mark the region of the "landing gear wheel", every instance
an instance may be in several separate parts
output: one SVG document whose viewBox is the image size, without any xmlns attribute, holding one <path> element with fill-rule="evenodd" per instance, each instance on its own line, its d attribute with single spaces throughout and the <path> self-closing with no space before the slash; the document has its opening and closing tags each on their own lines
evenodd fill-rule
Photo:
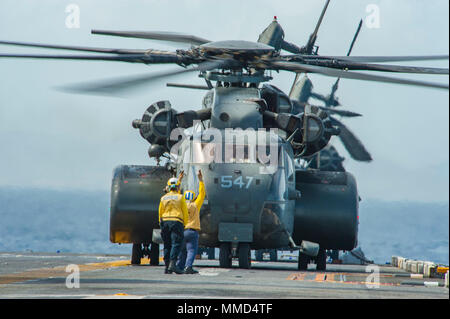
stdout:
<svg viewBox="0 0 450 319">
<path fill-rule="evenodd" d="M 319 252 L 316 258 L 316 270 L 319 271 L 326 271 L 326 258 L 327 258 L 326 254 L 326 250 L 320 247 Z"/>
<path fill-rule="evenodd" d="M 299 252 L 298 265 L 298 270 L 302 270 L 303 271 L 307 270 L 310 259 L 310 256 L 307 255 L 301 252 Z"/>
<path fill-rule="evenodd" d="M 263 261 L 263 251 L 261 250 L 256 250 L 255 253 L 255 259 L 258 261 Z"/>
<path fill-rule="evenodd" d="M 131 264 L 134 265 L 140 265 L 142 256 L 143 255 L 142 244 L 133 244 L 132 251 L 131 260 Z"/>
<path fill-rule="evenodd" d="M 214 260 L 215 258 L 215 248 L 213 247 L 211 247 L 207 249 L 208 260 Z"/>
<path fill-rule="evenodd" d="M 231 246 L 230 243 L 221 243 L 220 247 L 219 256 L 219 263 L 221 268 L 231 268 L 232 264 Z"/>
<path fill-rule="evenodd" d="M 271 251 L 270 249 L 270 261 L 272 261 L 276 262 L 278 259 L 277 251 L 276 249 L 272 249 Z"/>
<path fill-rule="evenodd" d="M 248 269 L 252 268 L 251 267 L 251 253 L 250 244 L 248 243 L 240 243 L 238 247 L 239 264 L 239 268 Z"/>
<path fill-rule="evenodd" d="M 153 243 L 151 243 L 150 250 L 150 265 L 153 266 L 158 266 L 159 264 L 159 253 L 160 255 L 159 248 L 159 244 Z"/>
</svg>

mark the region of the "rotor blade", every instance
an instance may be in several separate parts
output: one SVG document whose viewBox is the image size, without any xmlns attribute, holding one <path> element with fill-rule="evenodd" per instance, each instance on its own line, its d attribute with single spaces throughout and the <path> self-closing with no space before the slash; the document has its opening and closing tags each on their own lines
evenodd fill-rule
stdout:
<svg viewBox="0 0 450 319">
<path fill-rule="evenodd" d="M 334 59 L 316 59 L 303 61 L 295 59 L 287 61 L 291 62 L 295 62 L 302 63 L 306 62 L 308 65 L 312 65 L 331 68 L 335 69 L 348 70 L 355 70 L 389 72 L 413 73 L 422 74 L 449 74 L 448 68 L 419 67 L 413 66 L 409 66 L 389 65 L 381 64 L 365 63 L 350 61 L 346 61 Z"/>
<path fill-rule="evenodd" d="M 445 84 L 429 82 L 395 78 L 377 75 L 354 72 L 346 71 L 325 67 L 300 63 L 279 61 L 280 62 L 271 62 L 273 69 L 280 70 L 285 70 L 295 72 L 307 72 L 316 73 L 332 77 L 339 77 L 358 80 L 371 81 L 389 83 L 401 84 L 417 86 L 430 87 L 444 89 L 449 89 L 449 85 Z"/>
<path fill-rule="evenodd" d="M 12 45 L 16 46 L 35 47 L 40 48 L 57 49 L 62 50 L 81 51 L 90 52 L 103 53 L 126 54 L 144 54 L 149 50 L 129 49 L 120 49 L 100 48 L 90 47 L 74 46 L 54 45 L 48 44 L 32 43 L 22 42 L 4 41 L 0 41 L 0 45 Z"/>
<path fill-rule="evenodd" d="M 362 161 L 367 162 L 372 161 L 372 158 L 370 154 L 366 149 L 362 143 L 344 124 L 333 117 L 330 116 L 332 123 L 340 128 L 340 132 L 339 137 L 343 144 L 346 149 L 352 158 L 358 161 Z"/>
<path fill-rule="evenodd" d="M 363 115 L 361 114 L 347 110 L 343 110 L 330 107 L 315 105 L 308 103 L 302 103 L 298 101 L 294 100 L 291 100 L 293 104 L 295 104 L 298 108 L 303 109 L 306 105 L 310 105 L 314 107 L 316 107 L 325 111 L 331 114 L 336 114 L 343 117 L 359 117 Z"/>
<path fill-rule="evenodd" d="M 335 99 L 334 97 L 337 90 L 339 86 L 339 83 L 341 78 L 339 77 L 333 85 L 331 91 L 329 100 L 333 100 Z"/>
<path fill-rule="evenodd" d="M 325 103 L 328 101 L 327 97 L 319 93 L 311 92 L 311 97 L 319 100 Z"/>
<path fill-rule="evenodd" d="M 326 11 L 328 7 L 330 0 L 327 0 L 327 1 L 322 11 L 318 21 L 316 25 L 315 29 L 312 34 L 311 34 L 307 44 L 305 47 L 308 54 L 311 54 L 313 51 L 314 46 L 317 39 L 317 37 L 318 31 L 324 17 Z"/>
<path fill-rule="evenodd" d="M 348 51 L 346 55 L 346 56 L 350 56 L 353 49 L 355 43 L 358 37 L 362 27 L 363 19 L 361 19 L 358 25 L 357 29 L 355 33 Z M 340 80 L 340 78 L 338 78 L 332 87 L 332 89 L 330 95 L 330 100 L 334 100 L 334 96 L 338 88 Z"/>
<path fill-rule="evenodd" d="M 217 61 L 207 61 L 199 64 L 196 67 L 180 69 L 155 73 L 130 76 L 97 81 L 88 83 L 84 83 L 76 85 L 65 86 L 60 88 L 61 90 L 72 93 L 97 94 L 118 95 L 134 89 L 138 89 L 145 85 L 147 85 L 156 80 L 184 73 L 199 71 L 205 71 L 220 68 L 226 65 L 227 60 L 221 60 Z"/>
<path fill-rule="evenodd" d="M 338 100 L 332 95 L 326 96 L 319 93 L 313 92 L 312 91 L 310 96 L 313 98 L 321 101 L 324 102 L 326 107 L 335 107 L 340 106 L 340 104 Z M 331 93 L 333 94 L 333 89 Z M 338 80 L 340 79 L 339 77 Z M 334 84 L 333 87 L 334 89 Z"/>
<path fill-rule="evenodd" d="M 351 56 L 350 55 L 352 51 L 357 38 L 360 32 L 362 26 L 363 20 L 361 19 L 357 28 L 357 30 L 353 38 L 349 49 L 347 53 L 347 56 Z"/>
<path fill-rule="evenodd" d="M 449 74 L 449 69 L 443 68 L 424 67 L 406 66 L 374 64 L 361 63 L 353 62 L 346 62 L 342 63 L 336 62 L 338 63 L 333 63 L 333 69 L 335 64 L 338 69 L 355 70 L 389 72 L 409 73 L 424 74 Z M 326 62 L 324 67 L 327 67 Z"/>
<path fill-rule="evenodd" d="M 323 59 L 328 60 L 336 60 L 354 62 L 378 63 L 387 62 L 396 62 L 419 61 L 444 60 L 449 60 L 449 55 L 440 55 L 418 56 L 328 56 L 306 55 L 291 55 L 290 57 L 298 57 L 302 59 L 309 60 L 319 60 Z"/>
<path fill-rule="evenodd" d="M 192 89 L 196 89 L 207 90 L 211 89 L 207 86 L 203 85 L 182 84 L 174 83 L 166 83 L 166 86 L 169 87 L 185 88 Z"/>
<path fill-rule="evenodd" d="M 97 30 L 92 30 L 91 33 L 94 34 L 106 35 L 124 37 L 137 38 L 157 40 L 168 41 L 173 42 L 184 43 L 188 43 L 196 45 L 199 45 L 211 42 L 212 41 L 192 35 L 172 32 L 154 31 L 156 32 L 126 31 L 119 31 Z"/>
<path fill-rule="evenodd" d="M 359 117 L 363 115 L 361 114 L 346 110 L 337 109 L 329 107 L 321 106 L 315 106 L 330 113 L 339 115 L 343 117 Z"/>
<path fill-rule="evenodd" d="M 127 55 L 123 54 L 119 55 L 60 55 L 38 54 L 0 54 L 0 58 L 14 58 L 37 59 L 45 59 L 68 60 L 80 60 L 103 61 L 117 61 L 135 63 L 153 64 L 164 63 L 182 63 L 183 61 L 182 57 L 172 52 L 150 51 L 146 54 L 131 54 Z"/>
</svg>

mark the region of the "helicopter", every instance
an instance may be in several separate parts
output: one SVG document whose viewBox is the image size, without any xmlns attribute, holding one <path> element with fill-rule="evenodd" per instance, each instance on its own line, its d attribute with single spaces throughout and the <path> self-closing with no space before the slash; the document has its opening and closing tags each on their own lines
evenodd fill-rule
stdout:
<svg viewBox="0 0 450 319">
<path fill-rule="evenodd" d="M 372 161 L 372 157 L 358 137 L 343 123 L 333 116 L 335 114 L 342 117 L 358 117 L 363 115 L 357 113 L 348 111 L 336 112 L 335 108 L 342 106 L 336 95 L 341 78 L 338 78 L 332 86 L 331 91 L 329 95 L 324 95 L 313 91 L 313 85 L 310 79 L 306 75 L 298 81 L 297 76 L 289 94 L 290 98 L 301 105 L 307 104 L 311 98 L 318 100 L 324 103 L 324 107 L 329 108 L 330 117 L 334 124 L 340 128 L 340 133 L 338 137 L 350 155 L 352 159 L 362 162 L 368 162 Z M 327 147 L 313 155 L 309 161 L 309 168 L 331 171 L 344 171 L 343 162 L 345 158 L 339 155 L 335 147 L 330 144 Z M 363 21 L 361 18 L 348 50 L 346 56 L 350 56 L 361 30 Z"/>
<path fill-rule="evenodd" d="M 340 79 L 339 77 L 332 86 L 331 91 L 329 95 L 323 95 L 313 91 L 313 85 L 310 79 L 306 75 L 298 81 L 298 75 L 296 78 L 289 94 L 290 98 L 302 105 L 308 104 L 311 98 L 323 102 L 325 107 L 330 108 L 335 108 L 342 105 L 336 95 Z M 341 172 L 345 172 L 346 170 L 343 164 L 345 158 L 341 156 L 331 142 L 326 147 L 312 156 L 308 160 L 308 168 L 324 171 Z M 372 161 L 372 157 L 358 137 L 343 123 L 330 114 L 330 117 L 335 125 L 339 125 L 340 131 L 339 138 L 353 160 L 364 162 L 368 162 Z M 346 56 L 350 56 L 362 27 L 363 20 L 361 19 L 352 40 Z M 331 258 L 332 262 L 339 260 L 339 250 L 333 250 L 327 251 L 327 255 Z M 362 114 L 347 111 L 336 113 L 342 117 L 358 117 Z M 305 261 L 309 258 L 304 257 Z M 333 113 L 331 110 L 329 113 Z"/>
<path fill-rule="evenodd" d="M 176 64 L 182 67 L 166 72 L 126 77 L 68 87 L 69 92 L 110 94 L 118 93 L 183 73 L 196 72 L 205 80 L 207 90 L 200 109 L 179 112 L 167 101 L 158 101 L 148 106 L 141 119 L 133 120 L 132 125 L 150 145 L 148 155 L 158 161 L 156 166 L 122 165 L 114 170 L 111 189 L 110 241 L 114 243 L 132 243 L 132 264 L 139 264 L 142 256 L 149 256 L 151 265 L 159 264 L 159 245 L 151 230 L 158 229 L 158 206 L 167 180 L 183 171 L 185 175 L 181 186 L 184 190 L 197 188 L 196 170 L 202 169 L 207 196 L 200 215 L 201 223 L 200 244 L 206 247 L 219 247 L 219 262 L 221 267 L 230 268 L 234 257 L 238 258 L 240 268 L 251 268 L 250 249 L 277 249 L 289 247 L 300 251 L 298 269 L 305 269 L 305 258 L 315 258 L 318 270 L 325 270 L 326 249 L 350 250 L 357 246 L 358 230 L 358 192 L 355 178 L 348 172 L 330 172 L 311 169 L 297 169 L 294 160 L 310 157 L 327 147 L 332 136 L 339 136 L 342 131 L 330 118 L 331 108 L 304 104 L 302 112 L 297 113 L 290 97 L 272 85 L 260 85 L 273 79 L 273 72 L 313 73 L 333 77 L 446 89 L 448 84 L 405 79 L 358 72 L 367 71 L 426 74 L 448 74 L 448 69 L 389 65 L 378 63 L 448 59 L 448 55 L 430 56 L 320 56 L 315 45 L 317 32 L 328 4 L 328 0 L 317 25 L 306 46 L 299 47 L 274 34 L 279 31 L 277 19 L 261 34 L 257 42 L 235 40 L 213 41 L 192 35 L 164 32 L 151 32 L 92 30 L 93 34 L 188 43 L 192 45 L 191 49 L 173 51 L 99 48 L 4 41 L 0 44 L 95 53 L 74 55 L 22 54 L 0 54 L 0 58 L 53 59 L 108 61 L 148 64 Z M 202 87 L 186 84 L 174 86 L 195 89 Z M 161 159 L 166 159 L 166 165 L 160 165 Z M 282 54 L 283 49 L 291 54 Z"/>
<path fill-rule="evenodd" d="M 359 140 L 344 124 L 333 117 L 334 115 L 338 115 L 342 117 L 352 117 L 361 116 L 361 114 L 343 110 L 335 110 L 334 107 L 341 105 L 335 96 L 340 78 L 336 81 L 329 96 L 322 95 L 313 91 L 313 85 L 310 79 L 305 74 L 303 78 L 299 79 L 300 73 L 297 73 L 293 84 L 289 93 L 289 97 L 293 106 L 293 114 L 304 112 L 306 104 L 312 104 L 308 101 L 312 98 L 322 101 L 325 105 L 323 106 L 315 106 L 327 112 L 331 120 L 342 130 L 338 136 L 341 140 L 354 159 L 361 161 L 371 161 L 370 155 Z M 344 158 L 340 156 L 332 145 L 328 145 L 320 151 L 311 156 L 307 161 L 308 168 L 317 169 L 325 171 L 345 171 L 343 164 Z M 260 37 L 258 41 L 262 40 L 271 43 L 282 42 L 284 37 L 284 31 L 274 18 L 272 24 L 264 31 L 271 36 L 264 36 L 264 32 Z M 256 260 L 262 261 L 264 252 L 270 254 L 270 261 L 278 261 L 277 250 L 271 249 L 269 250 L 259 250 L 255 252 Z M 349 56 L 353 48 L 362 26 L 363 20 L 361 19 L 348 51 L 347 56 Z M 329 2 L 328 1 L 318 22 L 320 24 Z M 303 49 L 304 51 L 311 50 L 312 46 L 308 45 Z M 315 35 L 309 37 L 314 39 Z"/>
</svg>

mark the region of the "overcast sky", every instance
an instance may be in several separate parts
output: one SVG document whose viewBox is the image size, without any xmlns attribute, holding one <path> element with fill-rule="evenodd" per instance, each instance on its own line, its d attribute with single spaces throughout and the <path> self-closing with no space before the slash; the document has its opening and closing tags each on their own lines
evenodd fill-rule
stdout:
<svg viewBox="0 0 450 319">
<path fill-rule="evenodd" d="M 126 98 L 73 95 L 54 90 L 54 86 L 123 75 L 138 74 L 176 67 L 172 66 L 149 66 L 120 63 L 81 61 L 33 61 L 0 59 L 0 185 L 109 190 L 113 168 L 120 164 L 150 164 L 147 154 L 148 145 L 131 126 L 132 119 L 141 117 L 144 110 L 153 102 L 168 99 L 177 110 L 198 109 L 204 92 L 166 87 L 164 81 L 148 86 L 148 90 Z M 102 47 L 176 49 L 175 45 L 153 41 L 90 35 L 90 29 L 178 31 L 213 40 L 255 40 L 276 14 L 286 34 L 286 40 L 301 45 L 305 44 L 315 25 L 325 1 L 260 1 L 228 1 L 194 0 L 177 1 L 71 0 L 0 0 L 0 39 L 72 45 L 85 45 Z M 356 176 L 362 198 L 420 201 L 448 201 L 449 153 L 448 91 L 442 90 L 350 80 L 341 80 L 338 94 L 341 102 L 347 109 L 364 114 L 364 118 L 344 119 L 345 123 L 361 138 L 375 160 L 369 164 L 352 161 L 337 138 L 334 143 L 346 160 L 345 167 Z M 319 54 L 345 55 L 360 19 L 373 15 L 373 3 L 379 10 L 379 27 L 364 24 L 352 55 L 405 55 L 448 54 L 449 4 L 447 0 L 384 0 L 332 0 L 318 35 Z M 311 74 L 315 91 L 328 95 L 334 79 Z M 79 28 L 68 28 L 66 7 L 74 3 L 80 10 Z M 295 75 L 282 72 L 271 82 L 287 92 Z M 399 77 L 429 80 L 448 83 L 447 76 L 393 75 Z M 194 73 L 169 80 L 169 82 L 202 83 Z M 0 46 L 0 52 L 51 52 L 43 49 L 28 50 L 16 47 Z M 448 67 L 448 61 L 433 62 L 411 62 L 407 64 Z"/>
</svg>

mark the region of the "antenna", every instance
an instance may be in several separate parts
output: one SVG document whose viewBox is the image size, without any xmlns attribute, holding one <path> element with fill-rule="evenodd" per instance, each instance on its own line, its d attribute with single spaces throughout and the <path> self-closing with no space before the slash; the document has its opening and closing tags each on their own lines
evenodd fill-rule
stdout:
<svg viewBox="0 0 450 319">
<path fill-rule="evenodd" d="M 298 53 L 307 54 L 313 54 L 313 50 L 317 36 L 318 31 L 324 17 L 326 11 L 331 0 L 327 0 L 327 1 L 322 11 L 314 31 L 310 36 L 309 40 L 306 46 L 302 48 L 298 51 Z M 294 88 L 296 82 L 298 81 L 300 74 L 301 73 L 297 72 L 292 86 L 291 87 L 290 94 L 291 94 Z M 288 44 L 285 40 L 283 44 Z M 317 54 L 317 51 L 314 53 Z"/>
<path fill-rule="evenodd" d="M 324 7 L 317 23 L 314 31 L 310 36 L 309 40 L 306 46 L 306 54 L 313 54 L 313 50 L 317 36 L 318 31 L 321 24 L 326 11 L 328 6 L 330 2 L 330 0 L 327 0 L 327 1 Z"/>
<path fill-rule="evenodd" d="M 361 19 L 358 26 L 354 36 L 351 43 L 350 47 L 347 53 L 347 56 L 350 56 L 351 53 L 357 38 L 360 32 L 362 26 L 363 20 L 364 19 Z M 332 89 L 329 100 L 327 103 L 328 104 L 332 104 L 334 100 L 334 95 L 338 88 L 339 83 L 341 78 L 339 76 L 336 81 L 332 87 Z"/>
<path fill-rule="evenodd" d="M 350 56 L 351 53 L 356 40 L 360 32 L 362 26 L 363 20 L 364 19 L 361 19 L 357 28 L 357 30 L 354 36 L 349 49 L 347 53 L 347 56 Z"/>
</svg>

